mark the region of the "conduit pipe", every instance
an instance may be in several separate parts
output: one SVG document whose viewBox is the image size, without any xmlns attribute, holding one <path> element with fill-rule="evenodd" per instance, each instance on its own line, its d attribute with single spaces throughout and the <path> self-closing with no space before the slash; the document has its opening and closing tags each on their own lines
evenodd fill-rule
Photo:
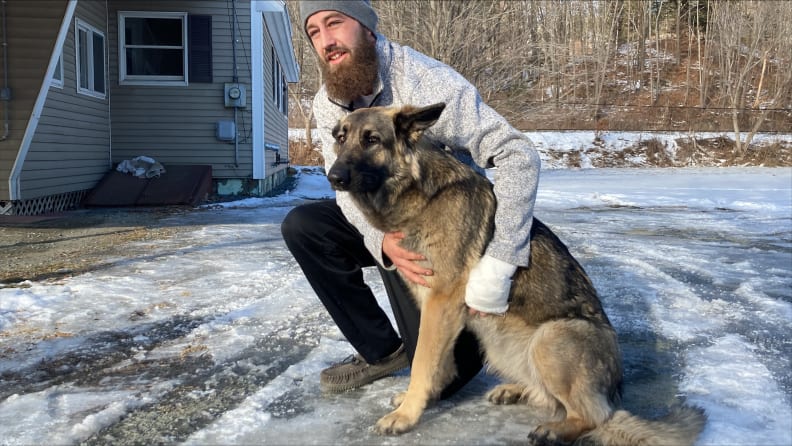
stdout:
<svg viewBox="0 0 792 446">
<path fill-rule="evenodd" d="M 233 71 L 232 82 L 237 83 L 238 81 L 238 73 L 236 55 L 236 23 L 237 19 L 236 4 L 236 0 L 231 0 L 232 8 L 231 28 L 232 32 L 232 55 Z M 234 136 L 234 166 L 239 167 L 239 148 L 238 113 L 238 107 L 234 107 L 234 128 L 236 133 Z"/>
</svg>

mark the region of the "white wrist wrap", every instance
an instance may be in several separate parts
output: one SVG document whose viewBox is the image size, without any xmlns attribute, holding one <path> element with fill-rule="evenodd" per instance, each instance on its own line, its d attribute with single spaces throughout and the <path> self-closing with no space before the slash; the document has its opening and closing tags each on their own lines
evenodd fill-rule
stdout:
<svg viewBox="0 0 792 446">
<path fill-rule="evenodd" d="M 476 266 L 471 270 L 466 288 L 466 294 L 465 299 L 467 306 L 481 312 L 493 314 L 501 314 L 506 312 L 508 308 L 508 299 L 511 286 L 511 278 L 518 267 L 490 256 L 484 255 Z"/>
</svg>

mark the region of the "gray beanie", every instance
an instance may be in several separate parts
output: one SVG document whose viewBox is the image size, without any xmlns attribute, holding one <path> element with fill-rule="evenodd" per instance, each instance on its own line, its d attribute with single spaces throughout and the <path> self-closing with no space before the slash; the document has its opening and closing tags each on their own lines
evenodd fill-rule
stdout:
<svg viewBox="0 0 792 446">
<path fill-rule="evenodd" d="M 378 18 L 376 13 L 371 6 L 370 0 L 304 0 L 300 2 L 300 15 L 304 31 L 306 28 L 307 22 L 310 16 L 320 11 L 337 11 L 356 20 L 371 31 L 376 33 L 376 27 L 378 22 Z"/>
</svg>

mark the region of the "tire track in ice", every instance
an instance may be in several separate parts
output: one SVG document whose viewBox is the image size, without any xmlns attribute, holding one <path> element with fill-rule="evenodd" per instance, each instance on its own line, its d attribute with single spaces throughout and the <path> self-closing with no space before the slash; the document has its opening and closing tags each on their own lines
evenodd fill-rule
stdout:
<svg viewBox="0 0 792 446">
<path fill-rule="evenodd" d="M 222 363 L 207 367 L 189 366 L 190 375 L 155 402 L 138 408 L 119 421 L 103 429 L 85 441 L 86 445 L 114 444 L 121 445 L 153 444 L 184 441 L 193 433 L 206 427 L 216 419 L 234 408 L 269 382 L 281 376 L 290 366 L 303 360 L 317 346 L 320 334 L 327 322 L 321 313 L 313 313 L 292 318 L 273 331 L 258 339 L 248 348 Z"/>
</svg>

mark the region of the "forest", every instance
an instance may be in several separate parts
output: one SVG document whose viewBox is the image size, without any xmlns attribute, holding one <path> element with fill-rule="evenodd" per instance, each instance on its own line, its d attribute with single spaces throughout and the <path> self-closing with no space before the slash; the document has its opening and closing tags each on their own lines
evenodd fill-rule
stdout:
<svg viewBox="0 0 792 446">
<path fill-rule="evenodd" d="M 520 130 L 725 131 L 733 133 L 735 155 L 745 154 L 757 132 L 792 133 L 792 2 L 781 0 L 448 0 L 371 0 L 380 18 L 378 31 L 394 41 L 410 46 L 455 68 L 478 88 L 484 100 Z M 290 85 L 290 127 L 311 126 L 311 98 L 322 83 L 315 56 L 299 22 L 298 1 L 286 1 L 295 26 L 293 36 L 296 55 L 301 68 L 301 81 Z"/>
</svg>

